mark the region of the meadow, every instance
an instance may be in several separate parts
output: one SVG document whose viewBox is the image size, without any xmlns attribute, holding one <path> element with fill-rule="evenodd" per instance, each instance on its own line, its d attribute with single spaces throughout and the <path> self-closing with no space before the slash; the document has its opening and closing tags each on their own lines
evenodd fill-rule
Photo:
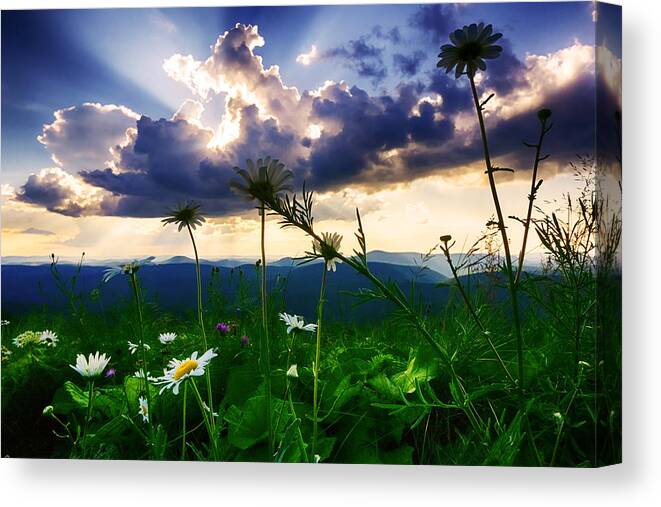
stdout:
<svg viewBox="0 0 661 507">
<path fill-rule="evenodd" d="M 442 306 L 430 306 L 414 280 L 404 284 L 379 275 L 369 257 L 369 236 L 356 209 L 356 250 L 344 252 L 340 235 L 318 231 L 314 219 L 315 194 L 306 187 L 293 189 L 293 176 L 282 161 L 265 157 L 238 167 L 232 189 L 253 203 L 260 220 L 261 248 L 252 278 L 240 281 L 231 297 L 221 290 L 228 276 L 215 267 L 203 278 L 200 257 L 216 253 L 198 251 L 194 234 L 205 225 L 204 209 L 193 202 L 182 203 L 163 218 L 164 225 L 173 224 L 190 239 L 191 256 L 197 261 L 187 267 L 196 292 L 178 313 L 161 307 L 142 283 L 142 275 L 153 266 L 150 257 L 107 268 L 98 287 L 83 291 L 77 280 L 84 268 L 84 257 L 75 269 L 64 270 L 53 254 L 50 272 L 59 293 L 59 307 L 45 305 L 2 315 L 2 453 L 14 457 L 121 459 L 593 467 L 621 461 L 621 337 L 619 251 L 622 221 L 595 186 L 601 168 L 594 157 L 577 158 L 574 169 L 580 182 L 578 197 L 561 196 L 552 212 L 536 207 L 546 137 L 552 134 L 553 111 L 542 109 L 531 120 L 536 141 L 526 145 L 532 164 L 527 216 L 508 217 L 498 195 L 497 174 L 513 170 L 495 165 L 491 159 L 487 126 L 483 114 L 491 97 L 481 97 L 474 75 L 501 54 L 493 28 L 479 24 L 454 31 L 440 53 L 438 67 L 467 81 L 480 131 L 488 188 L 495 209 L 482 234 L 470 247 L 459 249 L 451 236 L 440 230 L 420 259 L 419 270 L 423 273 L 432 254 L 442 254 L 452 274 L 434 287 L 449 294 Z M 268 283 L 268 229 L 274 227 L 294 228 L 310 239 L 310 249 L 297 263 L 310 263 L 309 282 L 317 291 L 312 319 L 299 316 L 304 312 L 286 303 L 287 282 Z M 387 315 L 368 321 L 327 314 L 327 284 L 341 270 L 351 270 L 364 282 L 357 290 L 342 295 L 351 307 L 383 302 Z M 533 242 L 543 247 L 543 268 L 527 271 L 525 253 Z M 126 297 L 103 297 L 108 286 L 119 282 L 127 288 Z M 524 228 L 523 244 L 513 246 L 507 232 L 514 227 Z"/>
</svg>

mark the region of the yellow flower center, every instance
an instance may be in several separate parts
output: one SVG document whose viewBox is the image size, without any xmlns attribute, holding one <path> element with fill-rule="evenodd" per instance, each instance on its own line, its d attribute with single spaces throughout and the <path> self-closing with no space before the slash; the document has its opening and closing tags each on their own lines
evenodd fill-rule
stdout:
<svg viewBox="0 0 661 507">
<path fill-rule="evenodd" d="M 173 376 L 174 380 L 179 380 L 185 375 L 196 369 L 198 366 L 198 362 L 193 359 L 188 359 L 180 364 L 176 369 Z"/>
<path fill-rule="evenodd" d="M 145 416 L 149 415 L 148 414 L 148 409 L 147 405 L 141 405 L 140 407 L 141 413 Z"/>
</svg>

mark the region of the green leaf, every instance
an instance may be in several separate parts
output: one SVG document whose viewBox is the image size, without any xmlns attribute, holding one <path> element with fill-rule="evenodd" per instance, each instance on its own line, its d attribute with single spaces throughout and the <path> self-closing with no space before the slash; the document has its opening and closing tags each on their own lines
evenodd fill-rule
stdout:
<svg viewBox="0 0 661 507">
<path fill-rule="evenodd" d="M 83 409 L 87 409 L 88 403 L 88 393 L 70 381 L 66 381 L 63 386 L 56 391 L 52 402 L 55 412 L 61 414 L 68 414 L 74 410 Z"/>
</svg>

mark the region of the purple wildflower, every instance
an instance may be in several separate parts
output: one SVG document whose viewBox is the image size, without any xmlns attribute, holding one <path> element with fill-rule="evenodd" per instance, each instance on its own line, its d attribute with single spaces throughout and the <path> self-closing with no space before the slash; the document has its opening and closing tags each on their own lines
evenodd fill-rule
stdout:
<svg viewBox="0 0 661 507">
<path fill-rule="evenodd" d="M 216 330 L 222 335 L 227 335 L 230 331 L 230 327 L 227 323 L 223 322 L 221 322 L 216 325 Z"/>
<path fill-rule="evenodd" d="M 246 347 L 250 345 L 250 340 L 248 336 L 247 335 L 243 335 L 240 339 L 241 345 L 242 347 Z"/>
<path fill-rule="evenodd" d="M 116 374 L 116 370 L 115 368 L 111 368 L 106 371 L 105 376 L 106 378 L 110 378 L 115 376 Z"/>
</svg>

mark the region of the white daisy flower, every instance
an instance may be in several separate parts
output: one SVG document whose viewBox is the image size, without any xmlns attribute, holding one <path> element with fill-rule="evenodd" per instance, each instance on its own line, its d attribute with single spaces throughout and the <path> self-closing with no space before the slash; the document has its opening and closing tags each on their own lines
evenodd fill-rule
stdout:
<svg viewBox="0 0 661 507">
<path fill-rule="evenodd" d="M 0 320 L 0 326 L 5 326 L 10 324 L 10 321 L 6 320 Z"/>
<path fill-rule="evenodd" d="M 287 377 L 294 378 L 298 378 L 297 365 L 298 364 L 294 364 L 290 366 L 286 373 Z"/>
<path fill-rule="evenodd" d="M 161 333 L 159 336 L 159 340 L 161 344 L 165 345 L 174 341 L 177 337 L 176 333 Z"/>
<path fill-rule="evenodd" d="M 133 343 L 130 341 L 128 341 L 128 349 L 131 354 L 135 354 L 138 349 L 140 345 L 138 344 Z M 143 342 L 143 346 L 146 351 L 150 350 L 151 348 L 148 344 L 144 343 Z"/>
<path fill-rule="evenodd" d="M 322 242 L 313 239 L 313 249 L 314 253 L 325 260 L 328 269 L 326 270 L 336 272 L 336 263 L 341 262 L 337 257 L 343 237 L 336 233 L 322 233 L 321 236 Z"/>
<path fill-rule="evenodd" d="M 44 344 L 50 347 L 56 347 L 58 340 L 57 334 L 49 330 L 44 330 L 41 334 L 39 340 L 43 344 Z"/>
<path fill-rule="evenodd" d="M 290 334 L 292 331 L 297 330 L 313 332 L 317 329 L 317 324 L 306 324 L 301 316 L 294 315 L 290 315 L 285 313 L 280 313 L 279 317 L 287 326 L 287 334 Z"/>
<path fill-rule="evenodd" d="M 133 376 L 137 378 L 144 379 L 146 378 L 149 382 L 154 382 L 159 380 L 155 377 L 150 376 L 150 372 L 145 373 L 144 369 L 141 369 L 135 372 L 134 372 Z"/>
<path fill-rule="evenodd" d="M 76 360 L 76 365 L 70 365 L 71 368 L 78 372 L 81 376 L 89 378 L 99 376 L 103 371 L 107 365 L 111 357 L 106 357 L 105 353 L 101 355 L 97 351 L 95 355 L 89 354 L 88 359 L 82 354 L 78 354 Z"/>
<path fill-rule="evenodd" d="M 149 409 L 147 399 L 142 396 L 140 396 L 138 400 L 139 406 L 138 411 L 138 415 L 141 415 L 145 423 L 149 421 Z"/>
<path fill-rule="evenodd" d="M 201 376 L 205 373 L 205 368 L 211 359 L 217 356 L 213 348 L 206 351 L 201 357 L 197 357 L 198 354 L 196 350 L 189 358 L 182 360 L 172 359 L 168 364 L 169 369 L 164 369 L 164 375 L 158 378 L 156 384 L 164 384 L 159 393 L 162 394 L 164 390 L 171 388 L 174 394 L 177 395 L 179 390 L 179 386 L 187 377 Z"/>
</svg>

